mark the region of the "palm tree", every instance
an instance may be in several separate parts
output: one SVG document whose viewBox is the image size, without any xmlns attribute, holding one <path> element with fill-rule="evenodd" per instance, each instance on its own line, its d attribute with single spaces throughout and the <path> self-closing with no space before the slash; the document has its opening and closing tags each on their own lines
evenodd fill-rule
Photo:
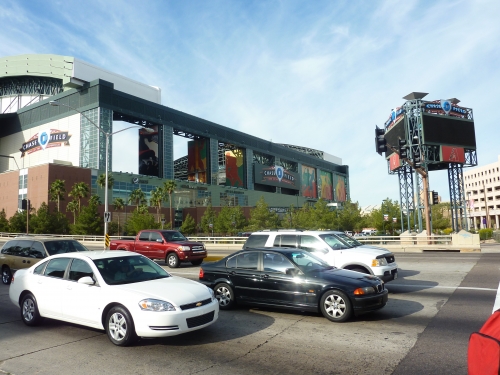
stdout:
<svg viewBox="0 0 500 375">
<path fill-rule="evenodd" d="M 100 199 L 98 195 L 92 195 L 89 200 L 89 204 L 101 205 L 99 204 L 101 204 Z"/>
<path fill-rule="evenodd" d="M 99 187 L 103 189 L 105 188 L 106 179 L 106 175 L 104 174 L 100 174 L 96 181 L 96 182 Z M 110 189 L 113 187 L 114 183 L 114 179 L 112 175 L 108 173 L 108 189 Z"/>
<path fill-rule="evenodd" d="M 59 213 L 60 209 L 60 201 L 65 199 L 64 198 L 64 194 L 66 193 L 65 184 L 65 180 L 56 179 L 51 185 L 49 192 L 50 200 L 52 201 L 56 201 L 57 203 L 57 210 Z"/>
<path fill-rule="evenodd" d="M 173 228 L 174 216 L 173 218 L 172 211 L 172 194 L 174 193 L 176 186 L 175 182 L 171 180 L 167 180 L 169 181 L 164 182 L 163 186 L 163 190 L 169 195 L 170 213 L 170 219 L 171 229 Z"/>
<path fill-rule="evenodd" d="M 144 192 L 139 188 L 137 188 L 130 193 L 129 197 L 129 201 L 130 203 L 134 203 L 137 207 L 137 210 L 139 210 L 139 208 L 140 204 L 146 202 L 146 197 Z"/>
<path fill-rule="evenodd" d="M 81 210 L 81 199 L 87 197 L 89 193 L 89 185 L 84 182 L 78 182 L 73 185 L 72 189 L 69 194 L 69 196 L 73 197 L 78 203 L 78 212 L 82 211 Z"/>
<path fill-rule="evenodd" d="M 157 187 L 156 189 L 151 191 L 151 195 L 150 202 L 151 205 L 156 207 L 157 212 L 158 222 L 160 222 L 160 210 L 162 206 L 162 202 L 164 201 L 166 196 L 164 191 L 161 187 Z"/>
<path fill-rule="evenodd" d="M 78 210 L 79 205 L 77 201 L 76 200 L 72 200 L 74 201 L 69 202 L 66 209 L 71 212 L 73 213 L 74 217 L 74 223 L 72 224 L 76 224 L 76 213 Z"/>
<path fill-rule="evenodd" d="M 113 202 L 114 209 L 119 211 L 123 209 L 125 205 L 125 203 L 122 198 L 115 198 Z M 120 234 L 120 222 L 119 215 L 117 215 L 118 219 L 118 234 Z"/>
</svg>

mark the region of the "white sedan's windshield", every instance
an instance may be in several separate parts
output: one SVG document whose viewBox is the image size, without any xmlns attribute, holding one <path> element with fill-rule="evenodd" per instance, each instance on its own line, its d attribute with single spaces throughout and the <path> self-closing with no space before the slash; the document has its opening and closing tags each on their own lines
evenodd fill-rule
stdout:
<svg viewBox="0 0 500 375">
<path fill-rule="evenodd" d="M 125 257 L 116 257 L 104 259 L 96 259 L 94 262 L 106 283 L 111 285 L 115 285 L 139 282 L 169 277 L 170 275 L 161 267 L 154 262 L 147 258 L 142 256 L 127 256 Z"/>
</svg>

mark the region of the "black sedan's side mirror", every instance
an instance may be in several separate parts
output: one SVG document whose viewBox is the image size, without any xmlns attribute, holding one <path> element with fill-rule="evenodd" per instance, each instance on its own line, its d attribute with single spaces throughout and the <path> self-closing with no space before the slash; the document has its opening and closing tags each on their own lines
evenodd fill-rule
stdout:
<svg viewBox="0 0 500 375">
<path fill-rule="evenodd" d="M 286 274 L 292 276 L 297 276 L 299 274 L 299 270 L 298 270 L 294 268 L 287 268 L 286 270 Z"/>
</svg>

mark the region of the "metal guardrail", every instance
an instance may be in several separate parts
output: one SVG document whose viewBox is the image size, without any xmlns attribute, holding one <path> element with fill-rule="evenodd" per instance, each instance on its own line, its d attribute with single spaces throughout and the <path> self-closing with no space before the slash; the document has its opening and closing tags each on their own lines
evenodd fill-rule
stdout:
<svg viewBox="0 0 500 375">
<path fill-rule="evenodd" d="M 355 237 L 356 240 L 364 244 L 377 245 L 410 245 L 433 244 L 452 245 L 452 235 L 434 235 L 432 236 L 407 236 L 403 237 L 393 236 L 375 236 Z M 210 236 L 206 237 L 189 236 L 188 240 L 196 241 L 208 244 L 244 244 L 248 237 L 214 237 Z M 83 242 L 104 242 L 104 235 L 69 235 L 39 234 L 35 235 L 31 234 L 29 236 L 51 237 L 58 238 L 68 238 L 77 240 Z M 12 233 L 0 232 L 0 238 L 14 238 L 20 236 L 26 236 L 26 233 Z M 135 238 L 132 236 L 110 236 L 110 240 L 129 239 Z"/>
<path fill-rule="evenodd" d="M 375 236 L 355 237 L 356 240 L 364 244 L 377 245 L 383 244 L 394 245 L 412 245 L 431 244 L 452 245 L 452 235 L 433 235 L 431 236 L 407 236 L 403 237 L 395 236 Z"/>
<path fill-rule="evenodd" d="M 244 244 L 248 237 L 210 237 L 186 237 L 190 240 L 206 243 L 219 244 Z M 48 234 L 29 234 L 28 237 L 35 237 L 33 236 L 43 237 L 64 238 L 73 239 L 77 240 L 81 242 L 104 242 L 104 235 L 70 235 Z M 14 238 L 24 236 L 28 236 L 24 233 L 16 233 L 0 232 L 0 238 Z M 134 236 L 110 236 L 110 240 L 129 239 L 134 239 Z"/>
</svg>

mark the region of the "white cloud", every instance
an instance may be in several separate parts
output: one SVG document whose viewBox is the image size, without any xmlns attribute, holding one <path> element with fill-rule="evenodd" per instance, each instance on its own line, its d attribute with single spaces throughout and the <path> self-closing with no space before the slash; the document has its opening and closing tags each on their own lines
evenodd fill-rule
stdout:
<svg viewBox="0 0 500 375">
<path fill-rule="evenodd" d="M 275 142 L 295 144 L 319 149 L 340 157 L 349 165 L 351 197 L 363 205 L 377 204 L 386 197 L 397 199 L 399 194 L 397 177 L 388 175 L 386 162 L 374 152 L 374 127 L 387 119 L 391 109 L 404 103 L 402 97 L 412 91 L 429 92 L 428 99 L 458 97 L 464 106 L 474 108 L 479 161 L 484 164 L 497 160 L 500 149 L 494 136 L 497 130 L 494 108 L 500 77 L 497 64 L 500 58 L 497 47 L 500 43 L 499 3 L 490 1 L 405 1 L 389 0 L 378 2 L 252 2 L 213 1 L 205 4 L 197 1 L 169 2 L 147 0 L 140 4 L 120 1 L 50 2 L 30 2 L 4 1 L 0 10 L 1 33 L 0 38 L 0 56 L 28 53 L 51 53 L 74 56 L 104 68 L 162 89 L 163 105 Z M 430 179 L 431 189 L 438 190 L 445 200 L 448 195 L 447 173 L 432 172 Z M 175 153 L 182 154 L 182 142 L 178 143 Z M 120 134 L 131 138 L 128 131 Z"/>
</svg>

